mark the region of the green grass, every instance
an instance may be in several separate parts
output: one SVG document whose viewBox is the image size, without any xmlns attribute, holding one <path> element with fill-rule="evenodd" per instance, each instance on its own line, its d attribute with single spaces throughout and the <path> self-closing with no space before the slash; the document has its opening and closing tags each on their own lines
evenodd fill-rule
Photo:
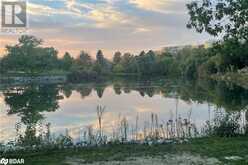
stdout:
<svg viewBox="0 0 248 165">
<path fill-rule="evenodd" d="M 9 155 L 8 157 L 15 157 L 25 158 L 25 164 L 36 165 L 54 165 L 58 164 L 63 165 L 65 161 L 66 157 L 70 157 L 78 159 L 82 159 L 89 163 L 92 162 L 99 161 L 124 160 L 129 157 L 148 156 L 150 157 L 168 154 L 177 154 L 184 153 L 199 154 L 203 156 L 212 157 L 216 158 L 225 163 L 237 165 L 243 165 L 248 164 L 248 137 L 239 137 L 235 138 L 207 138 L 193 139 L 190 143 L 184 144 L 176 144 L 156 145 L 152 146 L 142 145 L 118 145 L 106 146 L 97 148 L 73 149 L 69 149 L 60 151 L 56 150 L 44 151 L 28 153 L 22 153 Z M 227 156 L 239 156 L 243 158 L 243 160 L 235 161 L 228 161 L 224 158 Z"/>
</svg>

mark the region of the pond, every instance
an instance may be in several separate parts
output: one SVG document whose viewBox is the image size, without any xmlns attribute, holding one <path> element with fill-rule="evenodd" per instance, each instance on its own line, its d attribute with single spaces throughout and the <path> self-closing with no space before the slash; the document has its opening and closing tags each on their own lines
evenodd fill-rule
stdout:
<svg viewBox="0 0 248 165">
<path fill-rule="evenodd" d="M 240 132 L 244 132 L 247 123 L 246 119 L 248 100 L 248 90 L 231 84 L 206 80 L 188 81 L 175 79 L 141 80 L 128 80 L 116 79 L 118 80 L 105 81 L 97 83 L 88 82 L 76 84 L 69 83 L 55 84 L 3 85 L 5 84 L 0 85 L 0 143 L 15 142 L 29 143 L 36 138 L 45 139 L 55 139 L 61 135 L 70 137 L 75 143 L 85 140 L 88 136 L 96 134 L 107 139 L 132 139 L 139 140 L 148 137 L 164 138 L 168 139 L 178 137 L 197 137 L 206 134 L 206 129 L 209 124 L 214 122 L 227 113 L 239 114 L 239 118 Z"/>
</svg>

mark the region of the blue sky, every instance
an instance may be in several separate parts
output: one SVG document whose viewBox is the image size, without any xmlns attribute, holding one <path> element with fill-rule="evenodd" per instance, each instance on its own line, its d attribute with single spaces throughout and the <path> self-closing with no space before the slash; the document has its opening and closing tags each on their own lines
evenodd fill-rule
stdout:
<svg viewBox="0 0 248 165">
<path fill-rule="evenodd" d="M 186 4 L 191 0 L 29 0 L 28 6 L 29 22 L 29 34 L 42 38 L 45 42 L 45 46 L 53 46 L 59 50 L 61 56 L 66 50 L 76 57 L 79 53 L 81 49 L 90 52 L 93 56 L 98 49 L 104 50 L 106 56 L 110 58 L 115 51 L 130 52 L 136 54 L 142 50 L 147 50 L 151 49 L 158 50 L 165 46 L 176 45 L 199 44 L 209 40 L 211 38 L 206 34 L 198 34 L 192 30 L 186 29 L 186 24 L 189 18 L 187 13 Z M 18 36 L 0 36 L 0 52 L 3 52 L 4 45 L 15 43 Z"/>
</svg>

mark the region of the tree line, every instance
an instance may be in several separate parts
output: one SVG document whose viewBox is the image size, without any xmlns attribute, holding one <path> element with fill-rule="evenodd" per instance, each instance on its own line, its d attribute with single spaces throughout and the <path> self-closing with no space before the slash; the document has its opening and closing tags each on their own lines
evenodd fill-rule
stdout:
<svg viewBox="0 0 248 165">
<path fill-rule="evenodd" d="M 19 39 L 19 43 L 13 46 L 6 46 L 7 54 L 0 59 L 0 70 L 2 74 L 17 73 L 17 74 L 24 73 L 32 74 L 47 73 L 68 73 L 73 79 L 79 79 L 110 75 L 129 75 L 152 76 L 183 76 L 191 78 L 195 78 L 208 75 L 227 72 L 231 70 L 238 70 L 248 66 L 248 56 L 247 52 L 248 46 L 247 42 L 242 44 L 234 40 L 221 41 L 214 43 L 212 47 L 206 48 L 203 46 L 199 46 L 195 47 L 189 46 L 183 48 L 174 53 L 167 51 L 156 52 L 151 50 L 147 52 L 143 51 L 139 55 L 134 55 L 130 53 L 125 53 L 123 54 L 119 51 L 115 53 L 111 61 L 106 58 L 101 50 L 98 51 L 94 60 L 88 52 L 82 51 L 75 59 L 70 53 L 66 52 L 62 58 L 58 58 L 58 51 L 52 47 L 41 47 L 42 40 L 32 36 L 21 36 Z"/>
<path fill-rule="evenodd" d="M 166 51 L 156 52 L 151 50 L 147 52 L 143 51 L 137 55 L 126 53 L 116 52 L 112 60 L 106 59 L 103 52 L 99 49 L 94 60 L 87 52 L 83 51 L 74 59 L 67 51 L 62 58 L 58 58 L 58 51 L 52 47 L 41 47 L 43 41 L 33 36 L 20 36 L 18 44 L 11 46 L 6 46 L 7 53 L 4 57 L 0 59 L 0 71 L 2 74 L 11 73 L 56 73 L 60 72 L 69 74 L 72 79 L 97 78 L 95 77 L 110 75 L 128 75 L 151 76 L 182 76 L 192 78 L 203 77 L 214 74 L 224 74 L 230 71 L 234 72 L 248 67 L 248 12 L 248 4 L 247 0 L 242 0 L 238 1 L 232 0 L 224 0 L 220 1 L 210 0 L 205 0 L 201 1 L 197 1 L 187 4 L 190 19 L 187 27 L 191 29 L 194 28 L 198 33 L 206 32 L 214 36 L 224 36 L 220 40 L 214 43 L 211 47 L 207 48 L 203 46 L 193 47 L 186 47 L 173 53 Z"/>
<path fill-rule="evenodd" d="M 101 50 L 98 51 L 94 60 L 86 51 L 81 51 L 79 55 L 75 59 L 71 54 L 66 52 L 62 58 L 58 58 L 58 52 L 55 48 L 51 47 L 42 47 L 43 40 L 39 39 L 34 36 L 29 36 L 25 35 L 20 37 L 17 44 L 12 46 L 6 46 L 6 55 L 2 57 L 0 63 L 1 67 L 0 70 L 2 74 L 17 73 L 24 73 L 33 74 L 56 72 L 66 72 L 71 74 L 75 74 L 79 76 L 91 75 L 112 75 L 110 74 L 123 75 L 131 74 L 136 75 L 163 75 L 171 73 L 169 67 L 173 65 L 173 58 L 171 55 L 162 53 L 160 54 L 155 52 L 151 50 L 147 52 L 143 51 L 138 55 L 134 55 L 130 53 L 126 53 L 116 52 L 112 60 L 109 60 L 106 58 Z"/>
</svg>

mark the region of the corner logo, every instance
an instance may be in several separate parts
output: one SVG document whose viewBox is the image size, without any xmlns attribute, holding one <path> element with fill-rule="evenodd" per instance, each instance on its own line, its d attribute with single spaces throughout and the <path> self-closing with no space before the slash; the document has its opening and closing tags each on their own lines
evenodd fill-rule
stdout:
<svg viewBox="0 0 248 165">
<path fill-rule="evenodd" d="M 26 3 L 26 1 L 11 1 L 3 0 L 1 4 L 1 8 L 2 24 L 2 28 L 13 28 L 22 27 L 26 27 L 27 23 Z"/>
<path fill-rule="evenodd" d="M 7 165 L 8 163 L 8 159 L 3 158 L 0 160 L 0 164 L 3 165 Z"/>
<path fill-rule="evenodd" d="M 27 0 L 0 0 L 1 4 L 0 2 L 1 23 L 0 32 L 2 34 L 22 34 L 27 32 L 27 27 L 28 23 L 27 16 Z"/>
<path fill-rule="evenodd" d="M 24 164 L 25 163 L 24 159 L 11 159 L 1 158 L 0 161 L 0 165 L 4 165 L 11 164 L 9 165 L 13 164 L 15 165 L 18 164 Z"/>
</svg>

